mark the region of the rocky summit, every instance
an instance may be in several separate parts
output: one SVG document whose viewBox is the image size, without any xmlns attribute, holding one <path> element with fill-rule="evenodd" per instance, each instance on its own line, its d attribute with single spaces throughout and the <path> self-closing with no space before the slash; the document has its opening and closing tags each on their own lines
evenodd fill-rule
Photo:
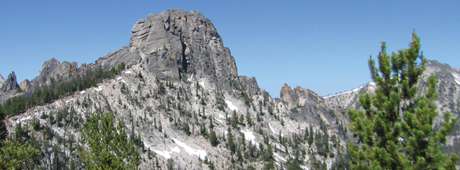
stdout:
<svg viewBox="0 0 460 170">
<path fill-rule="evenodd" d="M 57 166 L 63 169 L 86 169 L 81 153 L 89 147 L 82 136 L 84 125 L 92 115 L 99 113 L 111 113 L 125 128 L 129 138 L 135 139 L 137 151 L 140 155 L 140 169 L 264 169 L 268 166 L 285 169 L 295 163 L 303 169 L 341 169 L 346 161 L 346 144 L 351 136 L 347 130 L 348 120 L 346 110 L 350 108 L 358 108 L 358 94 L 370 91 L 376 86 L 371 83 L 356 89 L 325 97 L 317 94 L 311 90 L 299 87 L 292 88 L 287 84 L 282 87 L 279 98 L 273 98 L 259 86 L 255 78 L 239 75 L 235 60 L 210 20 L 199 13 L 179 10 L 168 10 L 136 21 L 132 28 L 130 41 L 127 46 L 100 58 L 95 63 L 79 65 L 71 62 L 63 62 L 53 59 L 44 63 L 38 76 L 31 80 L 25 80 L 18 84 L 14 72 L 4 81 L 0 76 L 0 102 L 22 95 L 33 96 L 36 92 L 48 87 L 62 87 L 55 85 L 70 82 L 69 86 L 77 84 L 71 93 L 58 93 L 42 104 L 27 108 L 23 112 L 9 116 L 3 121 L 10 137 L 19 134 L 18 130 L 38 143 L 41 155 L 37 167 L 52 169 Z M 460 72 L 445 65 L 433 61 L 428 64 L 427 75 L 435 74 L 440 78 L 439 87 L 439 110 L 460 114 L 459 98 L 460 92 Z M 458 125 L 457 130 L 449 137 L 448 148 L 459 150 L 460 140 L 460 129 Z M 99 80 L 90 75 L 107 75 L 105 79 Z M 116 73 L 114 77 L 110 73 Z"/>
</svg>

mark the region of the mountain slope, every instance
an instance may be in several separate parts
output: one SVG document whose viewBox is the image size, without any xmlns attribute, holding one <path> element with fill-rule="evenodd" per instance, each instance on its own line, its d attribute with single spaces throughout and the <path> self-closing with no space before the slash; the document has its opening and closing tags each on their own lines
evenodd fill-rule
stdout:
<svg viewBox="0 0 460 170">
<path fill-rule="evenodd" d="M 299 160 L 299 165 L 307 169 L 330 168 L 338 166 L 343 156 L 345 144 L 343 138 L 342 116 L 329 109 L 323 99 L 312 91 L 300 88 L 291 89 L 288 85 L 282 89 L 282 99 L 272 99 L 269 94 L 260 88 L 254 78 L 238 75 L 235 61 L 211 22 L 199 13 L 176 10 L 169 10 L 140 20 L 133 26 L 130 45 L 99 59 L 93 64 L 87 64 L 77 67 L 75 63 L 61 62 L 53 59 L 45 63 L 39 76 L 31 81 L 26 94 L 40 87 L 50 85 L 57 81 L 66 81 L 75 77 L 84 77 L 86 72 L 100 68 L 109 69 L 120 64 L 126 65 L 127 69 L 113 79 L 108 79 L 89 89 L 84 89 L 41 106 L 32 107 L 25 112 L 4 120 L 11 137 L 20 128 L 28 136 L 38 141 L 44 156 L 40 161 L 40 167 L 49 168 L 60 164 L 65 170 L 72 165 L 83 167 L 78 150 L 86 146 L 80 138 L 82 125 L 91 114 L 111 111 L 117 119 L 123 122 L 131 139 L 136 140 L 142 158 L 140 168 L 147 169 L 154 167 L 162 169 L 172 168 L 179 169 L 245 169 L 254 168 L 259 169 L 272 163 L 279 168 L 285 167 L 295 158 Z M 212 143 L 211 133 L 216 133 L 217 143 Z"/>
</svg>

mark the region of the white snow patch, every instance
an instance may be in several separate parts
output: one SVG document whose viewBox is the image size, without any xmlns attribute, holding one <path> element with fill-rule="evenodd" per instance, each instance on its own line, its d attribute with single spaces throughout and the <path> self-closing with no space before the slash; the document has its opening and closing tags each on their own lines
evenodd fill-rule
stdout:
<svg viewBox="0 0 460 170">
<path fill-rule="evenodd" d="M 241 130 L 241 131 L 244 135 L 245 139 L 249 141 L 253 144 L 257 144 L 256 138 L 252 131 L 248 129 L 244 129 L 246 130 Z"/>
<path fill-rule="evenodd" d="M 95 90 L 98 92 L 102 91 L 103 89 L 103 87 L 102 86 L 98 86 Z"/>
<path fill-rule="evenodd" d="M 121 81 L 122 79 L 122 77 L 117 77 L 116 80 Z"/>
<path fill-rule="evenodd" d="M 460 74 L 458 73 L 452 73 L 453 77 L 455 78 L 455 82 L 459 85 L 460 85 Z"/>
<path fill-rule="evenodd" d="M 187 145 L 187 144 L 180 141 L 174 138 L 173 139 L 173 140 L 176 144 L 184 149 L 188 154 L 198 156 L 200 159 L 205 160 L 207 156 L 207 154 L 205 150 L 197 149 L 195 149 Z"/>
<path fill-rule="evenodd" d="M 460 140 L 460 136 L 448 136 L 447 139 L 446 144 L 449 146 L 454 146 L 455 142 L 455 141 Z"/>
<path fill-rule="evenodd" d="M 16 124 L 19 124 L 28 120 L 32 119 L 32 118 L 29 114 L 29 116 L 20 117 L 20 118 L 16 120 Z"/>
<path fill-rule="evenodd" d="M 169 159 L 173 156 L 170 156 L 174 153 L 180 153 L 181 151 L 177 146 L 173 148 L 172 147 L 170 151 L 161 151 L 153 149 L 151 150 L 162 157 L 166 159 Z"/>
<path fill-rule="evenodd" d="M 129 70 L 128 70 L 123 73 L 127 74 L 133 74 L 133 72 Z"/>
<path fill-rule="evenodd" d="M 272 132 L 272 133 L 277 134 L 279 132 L 276 132 L 276 131 L 269 122 L 269 127 Z"/>
<path fill-rule="evenodd" d="M 59 134 L 57 135 L 63 137 L 64 135 L 64 130 L 60 128 L 52 128 L 53 131 L 57 134 Z"/>
<path fill-rule="evenodd" d="M 275 153 L 273 154 L 275 159 L 279 162 L 280 161 L 286 162 L 287 160 L 283 157 L 277 153 Z"/>
<path fill-rule="evenodd" d="M 356 93 L 363 88 L 364 88 L 364 86 L 360 86 L 360 87 L 352 89 L 353 90 L 349 90 L 336 93 L 336 94 L 326 96 L 322 97 L 326 99 L 329 98 L 339 96 L 349 94 Z"/>
<path fill-rule="evenodd" d="M 307 166 L 303 165 L 299 166 L 304 170 L 309 170 L 309 168 Z"/>
<path fill-rule="evenodd" d="M 146 57 L 146 55 L 140 50 L 139 49 L 139 53 L 140 55 L 142 60 L 144 60 Z"/>
<path fill-rule="evenodd" d="M 191 76 L 187 78 L 187 82 L 188 80 L 189 82 L 193 80 L 194 74 L 191 74 Z"/>
<path fill-rule="evenodd" d="M 231 101 L 227 100 L 225 100 L 225 102 L 229 109 L 233 111 L 238 111 L 238 107 L 235 106 Z"/>
<path fill-rule="evenodd" d="M 204 81 L 203 79 L 199 81 L 199 85 L 204 89 L 206 89 L 206 84 L 205 79 Z"/>
<path fill-rule="evenodd" d="M 376 86 L 376 83 L 372 81 L 368 83 L 370 84 L 368 85 L 372 86 Z"/>
<path fill-rule="evenodd" d="M 85 91 L 81 91 L 80 94 L 85 94 L 87 92 Z"/>
<path fill-rule="evenodd" d="M 221 124 L 224 124 L 225 123 L 223 119 L 221 118 L 217 118 L 216 121 L 217 121 Z"/>
</svg>

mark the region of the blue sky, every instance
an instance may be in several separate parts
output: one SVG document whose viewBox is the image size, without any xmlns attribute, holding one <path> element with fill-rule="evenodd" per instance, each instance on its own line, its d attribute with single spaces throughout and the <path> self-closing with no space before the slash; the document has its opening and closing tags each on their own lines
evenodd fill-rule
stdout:
<svg viewBox="0 0 460 170">
<path fill-rule="evenodd" d="M 190 10 L 198 10 L 212 20 L 224 40 L 224 44 L 231 49 L 233 55 L 236 59 L 240 74 L 256 77 L 260 85 L 274 96 L 278 96 L 280 87 L 286 82 L 293 86 L 300 86 L 312 89 L 323 95 L 356 87 L 368 81 L 367 59 L 378 52 L 380 41 L 387 41 L 390 50 L 405 48 L 409 42 L 411 32 L 415 29 L 422 39 L 422 47 L 425 55 L 458 68 L 460 64 L 458 51 L 460 46 L 460 1 L 456 0 L 435 1 L 429 0 L 355 0 L 351 1 L 337 0 L 312 1 L 306 0 L 293 1 L 245 0 L 218 1 L 214 0 L 82 0 L 74 1 L 49 0 L 3 0 L 0 4 L 0 73 L 5 76 L 14 69 L 20 79 L 36 77 L 43 62 L 52 57 L 64 60 L 88 63 L 129 43 L 130 31 L 134 21 L 151 13 L 155 13 L 172 8 Z"/>
</svg>

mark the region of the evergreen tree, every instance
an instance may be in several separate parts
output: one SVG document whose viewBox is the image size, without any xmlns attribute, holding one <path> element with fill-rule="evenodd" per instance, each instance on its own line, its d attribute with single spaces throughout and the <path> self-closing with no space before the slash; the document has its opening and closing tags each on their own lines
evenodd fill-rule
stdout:
<svg viewBox="0 0 460 170">
<path fill-rule="evenodd" d="M 0 149 L 0 169 L 34 169 L 35 165 L 39 163 L 40 154 L 40 150 L 32 145 L 27 143 L 23 143 L 15 140 L 8 140 L 10 139 L 6 140 L 2 143 L 2 147 Z"/>
<path fill-rule="evenodd" d="M 233 155 L 236 151 L 236 145 L 233 134 L 232 133 L 230 127 L 229 127 L 227 131 L 228 132 L 227 135 L 227 146 L 230 150 Z"/>
<path fill-rule="evenodd" d="M 266 170 L 270 170 L 275 169 L 274 159 L 273 154 L 273 150 L 271 145 L 269 144 L 267 144 L 267 148 L 263 151 L 265 151 L 263 155 L 264 162 L 264 166 L 263 169 Z"/>
<path fill-rule="evenodd" d="M 381 50 L 378 56 L 378 68 L 373 58 L 368 61 L 372 78 L 377 86 L 374 94 L 365 94 L 360 97 L 361 110 L 350 110 L 351 124 L 351 129 L 357 138 L 357 144 L 349 143 L 350 161 L 351 169 L 455 169 L 456 156 L 443 153 L 442 147 L 446 140 L 446 136 L 456 121 L 449 113 L 444 114 L 444 123 L 438 128 L 434 128 L 434 120 L 438 114 L 436 108 L 435 101 L 437 97 L 436 90 L 437 81 L 435 77 L 430 77 L 426 83 L 426 89 L 422 89 L 420 85 L 422 76 L 425 69 L 426 61 L 420 50 L 420 40 L 414 32 L 409 48 L 391 54 L 387 54 L 385 43 L 382 43 Z"/>
<path fill-rule="evenodd" d="M 103 114 L 93 114 L 85 124 L 82 133 L 83 141 L 89 145 L 89 149 L 81 149 L 80 155 L 87 169 L 136 169 L 140 162 L 140 156 L 133 140 L 128 138 L 127 134 L 121 121 L 116 122 L 112 113 L 105 113 Z"/>
<path fill-rule="evenodd" d="M 299 160 L 294 159 L 290 158 L 287 162 L 287 170 L 302 170 L 301 163 Z"/>
<path fill-rule="evenodd" d="M 220 143 L 219 142 L 216 135 L 215 131 L 212 129 L 211 128 L 209 136 L 209 140 L 212 146 L 216 146 Z"/>
</svg>

